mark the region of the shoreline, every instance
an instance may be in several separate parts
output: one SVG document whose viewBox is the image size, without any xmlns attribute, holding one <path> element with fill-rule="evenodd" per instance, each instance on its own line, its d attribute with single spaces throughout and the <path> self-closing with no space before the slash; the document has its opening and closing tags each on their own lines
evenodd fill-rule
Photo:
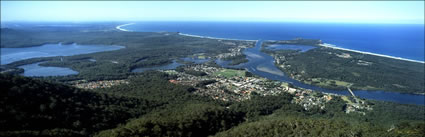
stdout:
<svg viewBox="0 0 425 137">
<path fill-rule="evenodd" d="M 132 32 L 129 30 L 121 28 L 122 27 L 135 24 L 136 23 L 126 23 L 128 24 L 124 24 L 122 25 L 116 26 L 116 29 L 127 32 Z"/>
<path fill-rule="evenodd" d="M 195 35 L 182 33 L 178 32 L 179 35 L 191 37 L 202 38 L 212 39 L 221 40 L 231 40 L 246 41 L 258 41 L 256 40 L 237 39 L 223 38 L 213 37 L 207 36 Z M 129 30 L 121 28 L 122 27 L 130 25 L 133 25 L 137 23 L 128 23 L 126 24 L 120 25 L 116 27 L 116 29 L 127 32 L 131 32 L 131 30 Z"/>
<path fill-rule="evenodd" d="M 195 35 L 182 33 L 178 33 L 179 35 L 191 37 L 204 38 L 212 39 L 221 40 L 231 40 L 246 41 L 259 41 L 257 40 L 253 40 L 239 39 L 222 38 L 215 37 L 205 36 Z"/>
<path fill-rule="evenodd" d="M 337 47 L 336 45 L 325 43 L 321 44 L 317 44 L 320 46 L 330 48 L 347 51 L 354 52 L 358 53 L 371 55 L 376 56 L 383 57 L 400 60 L 412 62 L 425 64 L 425 61 L 421 61 L 417 60 L 409 59 L 387 55 L 376 53 L 369 52 L 356 50 L 352 49 L 343 48 L 341 47 Z M 248 41 L 259 41 L 257 40 L 252 40 L 238 39 L 222 38 L 206 36 L 195 35 L 182 33 L 179 32 L 178 34 L 184 36 L 202 38 L 214 39 L 219 40 L 229 40 Z M 131 30 L 122 29 L 121 27 L 122 27 L 135 24 L 137 23 L 129 23 L 121 25 L 120 25 L 116 27 L 116 29 L 127 32 L 131 32 Z"/>
<path fill-rule="evenodd" d="M 356 50 L 352 49 L 343 48 L 341 47 L 337 47 L 336 45 L 325 43 L 321 44 L 317 44 L 320 46 L 330 48 L 341 50 L 347 51 L 354 52 L 362 54 L 372 55 L 376 56 L 389 58 L 394 59 L 406 61 L 412 62 L 425 64 L 425 61 L 421 61 L 417 60 L 409 59 L 398 57 L 387 55 L 376 53 L 369 52 Z"/>
</svg>

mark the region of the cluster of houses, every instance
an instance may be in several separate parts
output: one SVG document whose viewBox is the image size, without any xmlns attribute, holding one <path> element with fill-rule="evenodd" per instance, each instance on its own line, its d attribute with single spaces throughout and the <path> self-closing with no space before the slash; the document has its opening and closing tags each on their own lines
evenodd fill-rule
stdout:
<svg viewBox="0 0 425 137">
<path fill-rule="evenodd" d="M 292 94 L 296 93 L 295 94 L 295 96 L 293 100 L 292 101 L 293 103 L 301 105 L 305 110 L 309 110 L 316 107 L 322 109 L 324 109 L 326 103 L 334 98 L 334 95 L 329 94 L 325 93 L 319 94 L 316 92 L 311 91 L 313 90 L 302 90 L 296 89 L 296 91 L 294 92 L 288 92 Z"/>
<path fill-rule="evenodd" d="M 126 80 L 112 80 L 96 81 L 88 82 L 84 80 L 79 80 L 81 81 L 74 81 L 72 85 L 78 88 L 87 89 L 103 88 L 107 88 L 116 85 L 122 84 L 126 84 L 130 83 Z"/>
<path fill-rule="evenodd" d="M 347 113 L 354 113 L 352 112 L 359 113 L 365 115 L 366 115 L 366 111 L 369 111 L 374 109 L 367 103 L 365 101 L 358 98 L 354 96 L 351 98 L 350 99 L 352 100 L 347 101 L 347 106 L 346 106 L 344 111 Z M 348 98 L 347 96 L 346 98 Z"/>
<path fill-rule="evenodd" d="M 234 48 L 230 48 L 228 53 L 223 53 L 216 56 L 217 58 L 222 59 L 235 56 L 238 56 L 242 54 L 242 50 L 246 48 L 252 47 L 255 44 L 251 42 L 244 42 L 246 43 L 242 43 L 238 45 L 238 46 Z M 223 44 L 230 45 L 237 45 L 236 43 L 232 42 L 223 42 Z"/>
<path fill-rule="evenodd" d="M 199 95 L 209 96 L 215 99 L 218 99 L 226 101 L 240 101 L 245 100 L 250 98 L 251 93 L 255 92 L 255 93 L 266 96 L 267 95 L 276 95 L 287 89 L 278 82 L 268 80 L 264 78 L 254 77 L 236 76 L 232 77 L 228 77 L 216 74 L 226 69 L 220 68 L 207 66 L 202 64 L 198 64 L 194 65 L 187 66 L 183 69 L 186 69 L 205 72 L 208 76 L 195 76 L 187 74 L 183 72 L 177 72 L 174 70 L 165 70 L 164 72 L 177 75 L 178 78 L 174 80 L 170 80 L 170 82 L 175 83 L 187 85 L 195 86 L 199 89 L 194 93 Z M 203 82 L 201 81 L 213 80 L 214 82 L 209 84 L 202 87 L 199 87 L 198 83 Z M 244 71 L 243 69 L 239 71 Z"/>
<path fill-rule="evenodd" d="M 312 91 L 303 89 L 293 88 L 289 87 L 287 83 L 280 82 L 268 80 L 264 78 L 256 77 L 250 77 L 240 76 L 228 77 L 217 75 L 217 73 L 223 71 L 225 68 L 220 68 L 208 66 L 201 64 L 186 66 L 184 69 L 206 72 L 208 74 L 205 76 L 195 76 L 187 74 L 183 72 L 178 72 L 174 70 L 165 70 L 164 72 L 172 74 L 177 75 L 177 79 L 169 81 L 176 84 L 182 84 L 186 85 L 197 86 L 200 82 L 208 80 L 212 80 L 216 81 L 203 87 L 196 87 L 199 89 L 194 93 L 199 95 L 209 96 L 215 99 L 218 99 L 226 101 L 240 101 L 244 100 L 249 99 L 251 94 L 254 93 L 264 96 L 273 95 L 277 95 L 283 92 L 287 92 L 295 95 L 295 103 L 300 104 L 307 104 L 306 107 L 307 109 L 312 107 L 312 106 L 325 104 L 323 102 L 327 101 L 331 99 L 330 95 L 325 95 L 325 97 L 319 98 L 312 96 Z"/>
</svg>

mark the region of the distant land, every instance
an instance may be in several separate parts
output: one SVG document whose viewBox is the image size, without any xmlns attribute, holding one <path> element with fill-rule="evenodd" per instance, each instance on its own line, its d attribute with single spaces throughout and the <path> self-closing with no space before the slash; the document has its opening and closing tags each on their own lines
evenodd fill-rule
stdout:
<svg viewBox="0 0 425 137">
<path fill-rule="evenodd" d="M 191 22 L 178 22 L 153 21 L 149 22 L 133 22 L 134 24 L 121 27 L 128 30 L 143 32 L 162 32 L 160 31 L 177 32 L 198 36 L 235 39 L 248 40 L 289 40 L 299 37 L 307 39 L 319 39 L 326 43 L 342 48 L 355 50 L 397 57 L 413 60 L 424 61 L 425 56 L 424 37 L 424 26 L 419 24 L 367 24 L 333 23 L 301 23 L 279 22 Z"/>
</svg>

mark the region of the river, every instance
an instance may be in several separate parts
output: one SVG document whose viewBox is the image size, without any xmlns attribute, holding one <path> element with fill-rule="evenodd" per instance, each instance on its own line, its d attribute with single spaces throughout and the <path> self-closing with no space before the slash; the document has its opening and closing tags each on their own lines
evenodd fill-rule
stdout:
<svg viewBox="0 0 425 137">
<path fill-rule="evenodd" d="M 348 91 L 343 91 L 331 90 L 322 88 L 315 86 L 302 83 L 287 76 L 279 69 L 274 65 L 274 58 L 266 53 L 261 52 L 262 40 L 258 40 L 254 48 L 247 48 L 242 52 L 246 55 L 249 62 L 241 64 L 234 66 L 229 66 L 227 61 L 216 60 L 216 63 L 224 67 L 233 68 L 243 68 L 259 76 L 264 77 L 268 79 L 291 83 L 292 85 L 303 88 L 322 92 L 327 93 L 331 93 L 343 95 L 350 95 Z M 411 94 L 404 94 L 395 92 L 383 91 L 373 91 L 357 90 L 352 92 L 354 92 L 356 96 L 363 98 L 377 100 L 388 101 L 406 104 L 410 104 L 425 105 L 425 96 L 421 95 Z"/>
</svg>

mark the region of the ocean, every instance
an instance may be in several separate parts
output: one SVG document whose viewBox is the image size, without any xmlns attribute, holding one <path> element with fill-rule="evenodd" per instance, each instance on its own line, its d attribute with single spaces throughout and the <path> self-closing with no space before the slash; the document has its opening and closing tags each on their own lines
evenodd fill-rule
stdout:
<svg viewBox="0 0 425 137">
<path fill-rule="evenodd" d="M 136 22 L 135 24 L 127 25 L 121 28 L 132 31 L 153 32 L 162 32 L 160 31 L 177 32 L 187 34 L 223 38 L 251 40 L 287 40 L 299 37 L 309 39 L 320 39 L 325 43 L 333 44 L 339 47 L 356 50 L 387 55 L 409 59 L 423 61 L 425 60 L 424 51 L 424 24 L 360 24 L 338 23 L 293 23 L 271 22 Z"/>
</svg>

